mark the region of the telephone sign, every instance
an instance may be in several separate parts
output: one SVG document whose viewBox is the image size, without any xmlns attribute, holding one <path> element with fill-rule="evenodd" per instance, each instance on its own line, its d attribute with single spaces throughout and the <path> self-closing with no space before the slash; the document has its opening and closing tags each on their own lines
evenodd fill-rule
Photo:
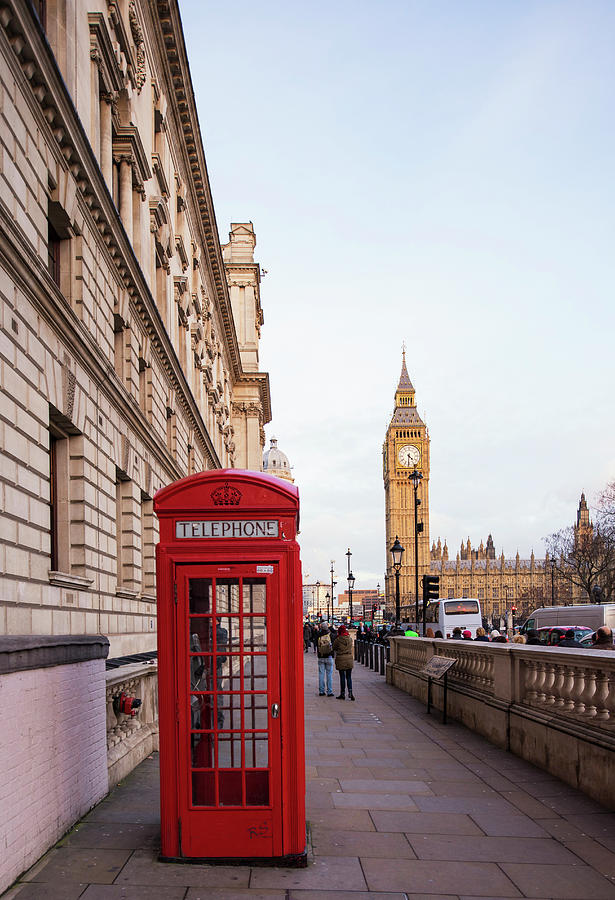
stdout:
<svg viewBox="0 0 615 900">
<path fill-rule="evenodd" d="M 305 865 L 302 600 L 299 549 L 296 539 L 299 505 L 297 488 L 269 475 L 235 470 L 214 470 L 190 476 L 159 491 L 153 502 L 160 521 L 160 541 L 157 550 L 159 628 L 158 633 L 162 859 L 269 861 L 276 864 Z"/>
</svg>

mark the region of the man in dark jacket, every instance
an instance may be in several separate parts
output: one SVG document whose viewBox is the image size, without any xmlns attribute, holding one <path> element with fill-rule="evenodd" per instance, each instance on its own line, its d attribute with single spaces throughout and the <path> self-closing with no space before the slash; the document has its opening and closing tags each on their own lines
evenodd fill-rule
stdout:
<svg viewBox="0 0 615 900">
<path fill-rule="evenodd" d="M 558 647 L 565 648 L 570 648 L 579 649 L 579 644 L 575 640 L 575 630 L 571 628 L 566 631 L 564 638 L 559 642 Z"/>
<path fill-rule="evenodd" d="M 530 629 L 527 633 L 527 645 L 540 645 L 541 643 L 537 629 Z"/>
</svg>

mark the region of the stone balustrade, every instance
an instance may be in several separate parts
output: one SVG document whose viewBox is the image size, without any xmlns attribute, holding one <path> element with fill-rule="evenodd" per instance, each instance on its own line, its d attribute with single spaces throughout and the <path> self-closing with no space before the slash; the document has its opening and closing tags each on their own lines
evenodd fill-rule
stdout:
<svg viewBox="0 0 615 900">
<path fill-rule="evenodd" d="M 448 714 L 493 741 L 554 774 L 605 804 L 615 806 L 615 653 L 610 651 L 564 649 L 534 646 L 398 637 L 391 639 L 391 656 L 386 679 L 426 703 L 428 679 L 420 673 L 432 655 L 456 659 L 448 674 Z M 433 688 L 433 703 L 438 708 L 442 707 L 443 691 L 436 681 Z"/>
<path fill-rule="evenodd" d="M 109 776 L 109 789 L 117 784 L 139 763 L 158 748 L 157 666 L 155 661 L 147 664 L 139 663 L 108 670 L 106 674 L 106 708 L 107 760 Z M 115 711 L 113 699 L 122 693 L 141 699 L 141 705 L 134 717 Z"/>
</svg>

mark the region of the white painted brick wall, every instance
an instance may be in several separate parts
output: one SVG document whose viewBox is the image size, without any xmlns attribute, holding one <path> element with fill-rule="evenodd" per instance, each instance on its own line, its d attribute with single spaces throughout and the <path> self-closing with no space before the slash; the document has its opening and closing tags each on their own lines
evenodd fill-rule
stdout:
<svg viewBox="0 0 615 900">
<path fill-rule="evenodd" d="M 108 786 L 106 738 L 105 660 L 94 660 L 81 663 L 20 672 L 0 676 L 0 706 L 2 726 L 0 730 L 0 893 L 26 870 L 82 816 L 107 794 Z"/>
</svg>

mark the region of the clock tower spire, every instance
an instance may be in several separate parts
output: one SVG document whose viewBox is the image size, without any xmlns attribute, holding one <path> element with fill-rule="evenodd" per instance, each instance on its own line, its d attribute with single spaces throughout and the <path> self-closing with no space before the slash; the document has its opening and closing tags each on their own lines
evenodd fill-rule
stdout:
<svg viewBox="0 0 615 900">
<path fill-rule="evenodd" d="M 415 390 L 407 371 L 404 345 L 401 373 L 395 396 L 395 406 L 383 445 L 383 474 L 385 494 L 386 536 L 386 573 L 385 582 L 387 609 L 392 610 L 395 604 L 395 580 L 390 549 L 397 535 L 405 549 L 400 574 L 400 591 L 402 618 L 414 619 L 415 597 L 415 571 L 418 562 L 419 577 L 429 572 L 430 559 L 429 542 L 429 503 L 430 445 L 428 429 L 419 414 L 416 405 Z M 408 476 L 416 469 L 422 476 L 417 495 L 420 502 L 418 509 L 418 560 L 415 560 L 414 522 L 414 489 Z"/>
</svg>

